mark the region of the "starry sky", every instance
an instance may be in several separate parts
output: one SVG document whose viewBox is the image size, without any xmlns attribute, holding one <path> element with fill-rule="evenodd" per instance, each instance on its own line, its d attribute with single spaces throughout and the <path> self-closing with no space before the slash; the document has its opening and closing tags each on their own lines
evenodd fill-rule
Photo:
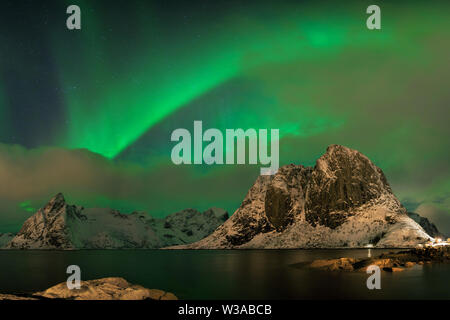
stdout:
<svg viewBox="0 0 450 320">
<path fill-rule="evenodd" d="M 44 1 L 6 0 L 0 5 L 0 232 L 17 231 L 25 219 L 57 192 L 63 192 L 70 202 L 89 207 L 111 207 L 125 211 L 142 210 L 158 218 L 185 208 L 205 209 L 215 206 L 234 212 L 259 173 L 260 166 L 243 165 L 235 166 L 174 166 L 170 160 L 172 131 L 178 128 L 192 129 L 194 120 L 202 120 L 204 128 L 276 128 L 280 130 L 280 164 L 313 165 L 329 144 L 342 144 L 362 152 L 383 169 L 396 195 L 408 209 L 428 217 L 450 236 L 449 108 L 450 40 L 449 3 L 439 1 L 432 5 L 423 2 L 379 1 L 202 1 L 122 1 Z M 71 3 L 81 7 L 82 30 L 69 31 L 66 27 L 66 9 Z M 382 29 L 371 31 L 366 28 L 366 7 L 375 3 L 381 7 Z"/>
</svg>

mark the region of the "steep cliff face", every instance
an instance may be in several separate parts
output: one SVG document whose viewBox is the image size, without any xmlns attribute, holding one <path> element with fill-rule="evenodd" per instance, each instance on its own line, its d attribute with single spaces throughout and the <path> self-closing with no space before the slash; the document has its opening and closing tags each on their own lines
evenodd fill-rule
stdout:
<svg viewBox="0 0 450 320">
<path fill-rule="evenodd" d="M 225 211 L 215 208 L 208 210 L 203 213 L 190 209 L 173 214 L 163 219 L 158 219 L 141 212 L 135 212 L 131 214 L 122 214 L 118 211 L 109 209 L 87 209 L 67 204 L 62 194 L 58 194 L 44 207 L 40 209 L 26 221 L 17 235 L 7 244 L 6 249 L 94 249 L 137 248 L 158 248 L 170 245 L 185 244 L 200 240 L 211 233 L 215 228 L 223 223 L 229 217 Z"/>
<path fill-rule="evenodd" d="M 212 234 L 201 241 L 179 248 L 303 248 L 326 247 L 359 247 L 370 245 L 381 247 L 409 247 L 428 241 L 431 237 L 415 222 L 409 218 L 405 210 L 394 195 L 382 171 L 360 152 L 338 145 L 331 145 L 317 161 L 315 167 L 307 167 L 292 164 L 282 167 L 274 176 L 260 176 L 249 191 L 240 207 L 230 219 Z"/>
<path fill-rule="evenodd" d="M 359 207 L 384 195 L 392 196 L 394 202 L 396 201 L 382 171 L 377 167 L 365 156 L 357 151 L 340 146 L 335 145 L 329 147 L 326 153 L 318 159 L 315 167 L 312 171 L 307 186 L 307 200 L 305 204 L 305 208 L 306 220 L 314 226 L 317 224 L 324 225 L 334 229 L 344 223 L 348 217 L 354 213 L 352 209 Z"/>
</svg>

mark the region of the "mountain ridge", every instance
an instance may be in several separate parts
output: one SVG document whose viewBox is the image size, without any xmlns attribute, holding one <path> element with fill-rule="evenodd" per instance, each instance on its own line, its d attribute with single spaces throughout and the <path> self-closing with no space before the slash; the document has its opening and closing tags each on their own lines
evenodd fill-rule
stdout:
<svg viewBox="0 0 450 320">
<path fill-rule="evenodd" d="M 437 226 L 433 223 L 427 218 L 422 216 L 417 213 L 408 211 L 407 213 L 409 217 L 415 221 L 417 223 L 423 228 L 425 232 L 434 238 L 445 238 L 445 236 L 438 230 Z"/>
<path fill-rule="evenodd" d="M 218 208 L 211 208 L 202 213 L 193 209 L 186 209 L 160 219 L 152 217 L 142 212 L 134 212 L 130 214 L 123 214 L 116 210 L 100 208 L 85 208 L 67 204 L 62 193 L 58 193 L 47 204 L 26 220 L 18 233 L 8 242 L 4 248 L 9 249 L 60 249 L 64 250 L 79 249 L 95 249 L 158 248 L 171 245 L 184 244 L 197 241 L 208 235 L 228 218 L 228 212 Z"/>
<path fill-rule="evenodd" d="M 355 150 L 339 145 L 330 145 L 313 167 L 292 164 L 281 167 L 274 176 L 259 176 L 234 214 L 212 234 L 198 242 L 189 245 L 173 247 L 177 249 L 233 249 L 327 248 L 352 248 L 369 246 L 382 247 L 413 247 L 427 242 L 432 239 L 419 224 L 408 217 L 406 210 L 400 203 L 393 193 L 382 170 L 376 166 L 363 154 Z"/>
<path fill-rule="evenodd" d="M 67 204 L 62 193 L 56 195 L 24 223 L 17 235 L 0 234 L 0 248 L 15 249 L 90 249 L 161 248 L 165 247 L 181 249 L 290 248 L 350 248 L 371 246 L 380 247 L 411 247 L 428 242 L 440 234 L 435 226 L 425 218 L 407 211 L 396 198 L 383 172 L 360 152 L 340 145 L 330 145 L 313 167 L 292 164 L 281 167 L 274 176 L 259 176 L 234 214 L 228 220 L 228 213 L 222 209 L 212 208 L 202 213 L 192 209 L 186 209 L 159 219 L 150 216 L 142 212 L 123 214 L 116 210 L 96 208 L 86 209 L 82 207 Z"/>
</svg>

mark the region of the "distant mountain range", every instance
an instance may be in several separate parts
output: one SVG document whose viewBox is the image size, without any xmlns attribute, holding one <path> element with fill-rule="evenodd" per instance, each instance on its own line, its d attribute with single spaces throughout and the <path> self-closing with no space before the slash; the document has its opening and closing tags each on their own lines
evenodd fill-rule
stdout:
<svg viewBox="0 0 450 320">
<path fill-rule="evenodd" d="M 414 213 L 408 213 L 394 195 L 382 171 L 360 152 L 338 145 L 331 145 L 312 168 L 293 164 L 281 167 L 274 176 L 259 176 L 237 211 L 228 220 L 228 212 L 214 207 L 202 213 L 192 209 L 183 210 L 160 219 L 152 217 L 141 211 L 123 215 L 119 211 L 108 209 L 89 209 L 67 204 L 62 194 L 58 194 L 26 221 L 17 234 L 0 234 L 0 249 L 119 249 L 136 248 L 147 249 L 168 247 L 182 249 L 279 248 L 351 248 L 371 246 L 378 247 L 413 247 L 427 242 L 433 238 L 442 236 L 437 229 L 429 220 Z"/>
<path fill-rule="evenodd" d="M 61 192 L 50 200 L 47 205 L 40 209 L 24 223 L 20 231 L 5 245 L 5 249 L 116 249 L 139 248 L 146 249 L 166 247 L 172 245 L 191 243 L 200 240 L 211 233 L 228 218 L 228 213 L 222 209 L 212 208 L 202 213 L 192 209 L 188 209 L 170 215 L 163 219 L 153 218 L 145 213 L 137 212 L 129 214 L 122 214 L 116 210 L 106 209 L 87 209 L 67 204 Z"/>
<path fill-rule="evenodd" d="M 331 145 L 317 161 L 315 167 L 306 167 L 292 164 L 280 168 L 274 176 L 260 176 L 250 190 L 237 211 L 220 227 L 211 235 L 193 244 L 175 247 L 182 249 L 253 248 L 349 248 L 372 246 L 377 247 L 411 247 L 428 242 L 432 237 L 418 223 L 409 217 L 406 209 L 402 206 L 393 193 L 381 169 L 374 165 L 366 156 L 355 150 L 339 145 Z"/>
</svg>

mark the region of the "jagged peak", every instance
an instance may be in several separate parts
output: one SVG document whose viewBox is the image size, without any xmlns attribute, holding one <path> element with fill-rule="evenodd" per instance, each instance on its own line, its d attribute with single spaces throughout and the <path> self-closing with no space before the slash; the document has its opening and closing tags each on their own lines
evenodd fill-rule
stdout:
<svg viewBox="0 0 450 320">
<path fill-rule="evenodd" d="M 372 162 L 369 158 L 360 152 L 354 149 L 349 148 L 345 146 L 333 144 L 329 146 L 326 151 L 316 162 L 315 168 L 329 175 L 333 172 L 340 169 L 345 168 L 352 169 L 359 168 L 371 168 L 371 171 L 380 171 Z"/>
<path fill-rule="evenodd" d="M 45 211 L 47 212 L 56 211 L 60 209 L 67 204 L 66 203 L 63 193 L 58 193 L 45 205 L 44 210 Z"/>
<path fill-rule="evenodd" d="M 349 153 L 357 153 L 358 151 L 342 145 L 334 144 L 332 144 L 328 146 L 325 153 L 332 153 L 337 151 Z"/>
<path fill-rule="evenodd" d="M 332 144 L 327 147 L 326 152 L 317 160 L 334 159 L 354 159 L 355 157 L 359 157 L 365 160 L 370 162 L 370 161 L 367 157 L 357 150 L 342 145 Z"/>
<path fill-rule="evenodd" d="M 365 171 L 370 175 L 375 172 L 376 176 L 383 175 L 382 171 L 365 155 L 357 150 L 342 145 L 332 144 L 327 147 L 326 152 L 321 155 L 316 161 L 315 166 L 311 167 L 306 167 L 300 164 L 289 164 L 280 167 L 277 174 L 273 176 L 259 176 L 257 183 L 265 184 L 280 176 L 283 177 L 300 174 L 310 173 L 314 172 L 324 174 L 324 176 L 335 177 L 336 171 L 348 170 Z M 383 176 L 381 180 L 386 180 Z"/>
<path fill-rule="evenodd" d="M 60 192 L 56 194 L 52 199 L 54 199 L 60 201 L 65 201 L 65 199 L 63 193 Z"/>
<path fill-rule="evenodd" d="M 233 214 L 229 220 L 208 237 L 184 248 L 310 248 L 357 247 L 372 244 L 375 238 L 379 247 L 410 246 L 425 242 L 429 237 L 418 224 L 406 216 L 405 211 L 393 193 L 382 171 L 368 157 L 356 150 L 341 145 L 333 144 L 328 146 L 325 153 L 318 159 L 314 167 L 291 164 L 280 167 L 277 173 L 271 176 L 259 176 L 247 194 L 239 209 Z"/>
</svg>

